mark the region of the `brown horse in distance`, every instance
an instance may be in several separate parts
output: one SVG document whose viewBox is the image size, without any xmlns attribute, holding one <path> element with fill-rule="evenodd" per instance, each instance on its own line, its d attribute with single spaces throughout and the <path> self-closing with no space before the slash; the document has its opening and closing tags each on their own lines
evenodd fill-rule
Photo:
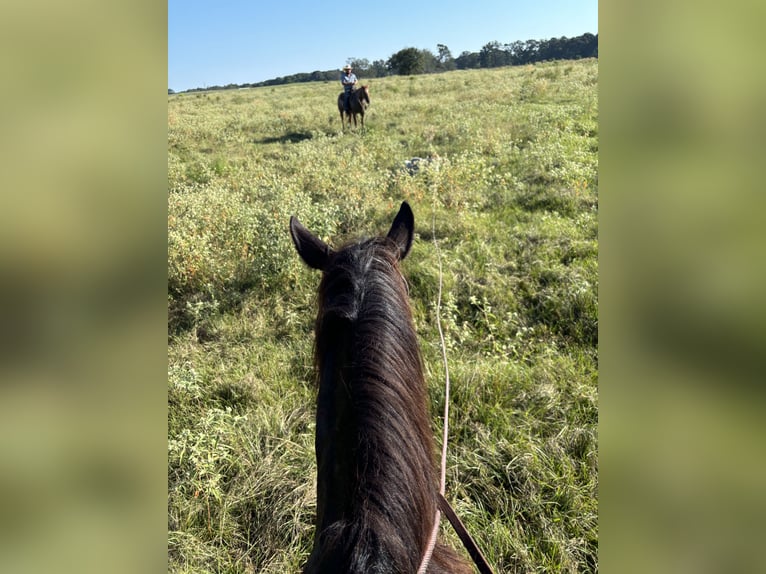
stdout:
<svg viewBox="0 0 766 574">
<path fill-rule="evenodd" d="M 342 129 L 345 129 L 344 112 L 350 129 L 352 118 L 353 118 L 354 127 L 357 127 L 357 116 L 361 116 L 361 126 L 364 130 L 364 117 L 366 108 L 370 105 L 369 86 L 364 85 L 350 93 L 349 102 L 350 112 L 345 112 L 343 104 L 344 100 L 344 94 L 342 91 L 338 97 L 338 109 L 340 114 Z"/>
</svg>

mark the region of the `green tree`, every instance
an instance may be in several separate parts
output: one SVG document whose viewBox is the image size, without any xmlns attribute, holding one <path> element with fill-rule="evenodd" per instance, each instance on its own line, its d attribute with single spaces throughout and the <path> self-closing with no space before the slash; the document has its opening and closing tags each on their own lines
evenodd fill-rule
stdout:
<svg viewBox="0 0 766 574">
<path fill-rule="evenodd" d="M 553 60 L 571 58 L 572 56 L 568 53 L 567 49 L 569 45 L 569 41 L 565 36 L 560 38 L 552 38 L 545 41 L 541 41 L 538 51 L 538 59 L 542 61 L 549 60 Z"/>
<path fill-rule="evenodd" d="M 586 33 L 574 40 L 578 41 L 579 48 L 578 52 L 581 58 L 598 57 L 598 34 L 594 35 L 589 33 Z"/>
<path fill-rule="evenodd" d="M 539 52 L 541 41 L 531 39 L 526 41 L 524 47 L 524 51 L 526 55 L 527 62 L 532 62 L 539 61 Z"/>
<path fill-rule="evenodd" d="M 446 45 L 442 44 L 437 44 L 437 50 L 438 52 L 436 57 L 439 65 L 439 69 L 446 71 L 453 70 L 456 68 L 455 61 L 449 49 Z"/>
<path fill-rule="evenodd" d="M 511 65 L 521 65 L 530 63 L 536 61 L 536 46 L 531 45 L 529 41 L 515 41 L 506 45 L 507 52 Z"/>
<path fill-rule="evenodd" d="M 387 62 L 387 67 L 393 74 L 402 75 L 406 75 L 422 73 L 424 66 L 424 57 L 422 51 L 414 47 L 410 47 L 401 50 L 391 56 Z"/>
<path fill-rule="evenodd" d="M 455 64 L 458 69 L 469 69 L 476 68 L 480 67 L 479 57 L 479 53 L 475 52 L 464 51 L 455 60 Z"/>
<path fill-rule="evenodd" d="M 431 51 L 427 49 L 421 50 L 422 59 L 422 63 L 421 72 L 426 73 L 434 73 L 440 71 L 441 67 L 439 62 L 437 58 Z"/>
<path fill-rule="evenodd" d="M 368 59 L 364 58 L 347 58 L 347 64 L 351 66 L 355 72 L 366 75 L 370 68 L 370 64 Z"/>
<path fill-rule="evenodd" d="M 479 60 L 481 68 L 486 68 L 497 67 L 511 64 L 512 60 L 510 50 L 506 50 L 499 42 L 494 41 L 484 45 L 479 53 Z"/>
<path fill-rule="evenodd" d="M 367 73 L 372 77 L 383 77 L 388 75 L 389 71 L 386 64 L 385 60 L 376 60 L 371 63 L 370 71 Z"/>
</svg>

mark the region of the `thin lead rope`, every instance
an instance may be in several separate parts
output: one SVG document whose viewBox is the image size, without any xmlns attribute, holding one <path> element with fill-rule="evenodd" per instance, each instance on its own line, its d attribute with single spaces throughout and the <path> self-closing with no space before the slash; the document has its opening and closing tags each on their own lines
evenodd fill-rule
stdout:
<svg viewBox="0 0 766 574">
<path fill-rule="evenodd" d="M 440 496 L 444 497 L 446 489 L 446 466 L 448 431 L 449 409 L 450 383 L 445 341 L 441 324 L 440 312 L 442 291 L 442 269 L 441 256 L 435 233 L 435 209 L 432 213 L 432 236 L 438 259 L 439 279 L 439 285 L 436 309 L 436 320 L 440 338 L 445 375 L 445 394 L 444 417 L 440 479 Z M 425 574 L 434 550 L 438 534 L 441 512 L 437 506 L 434 523 L 427 548 L 417 573 Z"/>
</svg>

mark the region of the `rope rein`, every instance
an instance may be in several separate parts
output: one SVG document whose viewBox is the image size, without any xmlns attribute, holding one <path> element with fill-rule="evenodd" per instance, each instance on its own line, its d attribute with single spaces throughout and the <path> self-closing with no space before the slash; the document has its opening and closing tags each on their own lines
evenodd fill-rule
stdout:
<svg viewBox="0 0 766 574">
<path fill-rule="evenodd" d="M 483 574 L 493 574 L 491 567 L 445 497 L 446 487 L 446 467 L 450 394 L 450 381 L 445 341 L 441 323 L 440 313 L 443 283 L 443 277 L 441 255 L 436 239 L 435 228 L 435 205 L 432 214 L 432 238 L 437 255 L 439 276 L 439 285 L 436 308 L 436 322 L 439 333 L 445 374 L 445 395 L 444 416 L 440 478 L 440 485 L 437 509 L 435 513 L 434 523 L 427 546 L 416 574 L 425 574 L 431 559 L 437 540 L 442 509 L 443 510 L 479 570 Z"/>
<path fill-rule="evenodd" d="M 441 255 L 435 235 L 435 210 L 432 214 L 432 236 L 438 259 L 439 285 L 436 308 L 436 321 L 440 337 L 442 356 L 445 373 L 445 400 L 443 420 L 444 420 L 442 446 L 440 478 L 440 495 L 443 500 L 446 490 L 446 466 L 448 431 L 450 382 L 445 342 L 441 322 L 440 312 L 443 282 Z M 434 523 L 426 550 L 418 570 L 416 574 L 425 574 L 437 541 L 441 511 L 437 505 Z"/>
</svg>

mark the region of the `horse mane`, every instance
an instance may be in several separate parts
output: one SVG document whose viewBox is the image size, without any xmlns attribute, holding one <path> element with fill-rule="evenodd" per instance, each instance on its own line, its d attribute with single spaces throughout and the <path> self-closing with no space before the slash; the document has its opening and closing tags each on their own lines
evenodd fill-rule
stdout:
<svg viewBox="0 0 766 574">
<path fill-rule="evenodd" d="M 434 446 L 428 411 L 427 389 L 405 281 L 399 269 L 399 259 L 408 251 L 389 235 L 347 245 L 336 252 L 328 248 L 319 289 L 314 359 L 318 386 L 315 448 L 317 459 L 317 525 L 314 548 L 303 572 L 376 573 L 415 572 L 428 542 L 437 506 L 438 480 L 434 464 Z M 428 572 L 470 572 L 458 556 L 446 547 L 438 544 Z"/>
</svg>

